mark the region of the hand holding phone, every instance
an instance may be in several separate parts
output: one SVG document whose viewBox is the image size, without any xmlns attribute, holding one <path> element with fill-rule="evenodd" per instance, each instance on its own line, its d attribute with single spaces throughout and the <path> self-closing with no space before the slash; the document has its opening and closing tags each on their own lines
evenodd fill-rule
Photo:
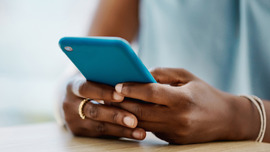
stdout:
<svg viewBox="0 0 270 152">
<path fill-rule="evenodd" d="M 142 63 L 125 40 L 118 38 L 96 37 L 87 37 L 83 38 L 73 37 L 62 38 L 58 43 L 63 51 L 89 82 L 85 80 L 82 76 L 71 81 L 67 87 L 63 103 L 63 109 L 67 125 L 74 135 L 90 137 L 102 137 L 106 136 L 123 137 L 141 140 L 145 138 L 146 134 L 145 130 L 137 127 L 138 121 L 135 115 L 127 111 L 113 106 L 109 106 L 101 104 L 95 104 L 88 102 L 84 105 L 83 112 L 87 119 L 84 120 L 80 119 L 78 112 L 78 107 L 84 98 L 89 98 L 95 100 L 102 100 L 112 102 L 118 102 L 123 100 L 123 96 L 117 99 L 118 94 L 113 86 L 122 82 L 131 82 L 152 83 L 156 82 L 150 73 Z"/>
</svg>

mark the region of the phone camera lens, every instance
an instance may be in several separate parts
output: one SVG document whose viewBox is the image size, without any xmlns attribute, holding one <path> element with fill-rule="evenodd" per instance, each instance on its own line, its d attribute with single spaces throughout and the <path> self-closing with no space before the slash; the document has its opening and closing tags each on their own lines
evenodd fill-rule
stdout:
<svg viewBox="0 0 270 152">
<path fill-rule="evenodd" d="M 72 47 L 68 46 L 66 46 L 63 48 L 67 51 L 73 51 Z"/>
</svg>

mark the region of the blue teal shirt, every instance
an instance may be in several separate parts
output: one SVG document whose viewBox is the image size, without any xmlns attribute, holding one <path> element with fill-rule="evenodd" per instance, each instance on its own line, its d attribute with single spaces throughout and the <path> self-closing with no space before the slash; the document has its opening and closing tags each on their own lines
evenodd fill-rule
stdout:
<svg viewBox="0 0 270 152">
<path fill-rule="evenodd" d="M 174 67 L 185 68 L 213 86 L 224 91 L 235 94 L 253 94 L 265 99 L 270 99 L 270 0 L 141 0 L 140 7 L 140 12 L 139 55 L 148 68 L 157 67 Z"/>
</svg>

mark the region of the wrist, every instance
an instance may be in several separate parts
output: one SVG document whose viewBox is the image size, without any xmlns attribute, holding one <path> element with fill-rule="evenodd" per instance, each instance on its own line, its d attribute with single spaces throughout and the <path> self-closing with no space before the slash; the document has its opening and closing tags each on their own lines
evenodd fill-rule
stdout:
<svg viewBox="0 0 270 152">
<path fill-rule="evenodd" d="M 260 117 L 258 111 L 251 101 L 243 97 L 232 95 L 231 95 L 229 100 L 232 116 L 229 127 L 231 131 L 228 135 L 228 140 L 254 140 L 257 138 L 260 128 Z"/>
</svg>

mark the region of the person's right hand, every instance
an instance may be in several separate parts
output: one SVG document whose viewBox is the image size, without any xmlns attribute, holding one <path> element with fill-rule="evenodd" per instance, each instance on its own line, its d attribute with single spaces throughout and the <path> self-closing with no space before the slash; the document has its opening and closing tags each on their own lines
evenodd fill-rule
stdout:
<svg viewBox="0 0 270 152">
<path fill-rule="evenodd" d="M 141 140 L 145 138 L 146 134 L 145 130 L 136 127 L 138 123 L 136 116 L 128 112 L 123 110 L 116 107 L 112 107 L 108 105 L 100 104 L 93 104 L 92 102 L 88 102 L 84 105 L 83 112 L 86 117 L 83 121 L 78 113 L 78 108 L 80 103 L 83 99 L 87 98 L 95 100 L 102 100 L 110 102 L 121 102 L 124 97 L 117 93 L 115 91 L 114 87 L 106 85 L 88 81 L 81 76 L 77 76 L 69 82 L 66 88 L 66 92 L 65 97 L 63 103 L 63 109 L 65 117 L 66 123 L 68 127 L 74 135 L 78 136 L 95 137 L 123 137 Z"/>
</svg>

